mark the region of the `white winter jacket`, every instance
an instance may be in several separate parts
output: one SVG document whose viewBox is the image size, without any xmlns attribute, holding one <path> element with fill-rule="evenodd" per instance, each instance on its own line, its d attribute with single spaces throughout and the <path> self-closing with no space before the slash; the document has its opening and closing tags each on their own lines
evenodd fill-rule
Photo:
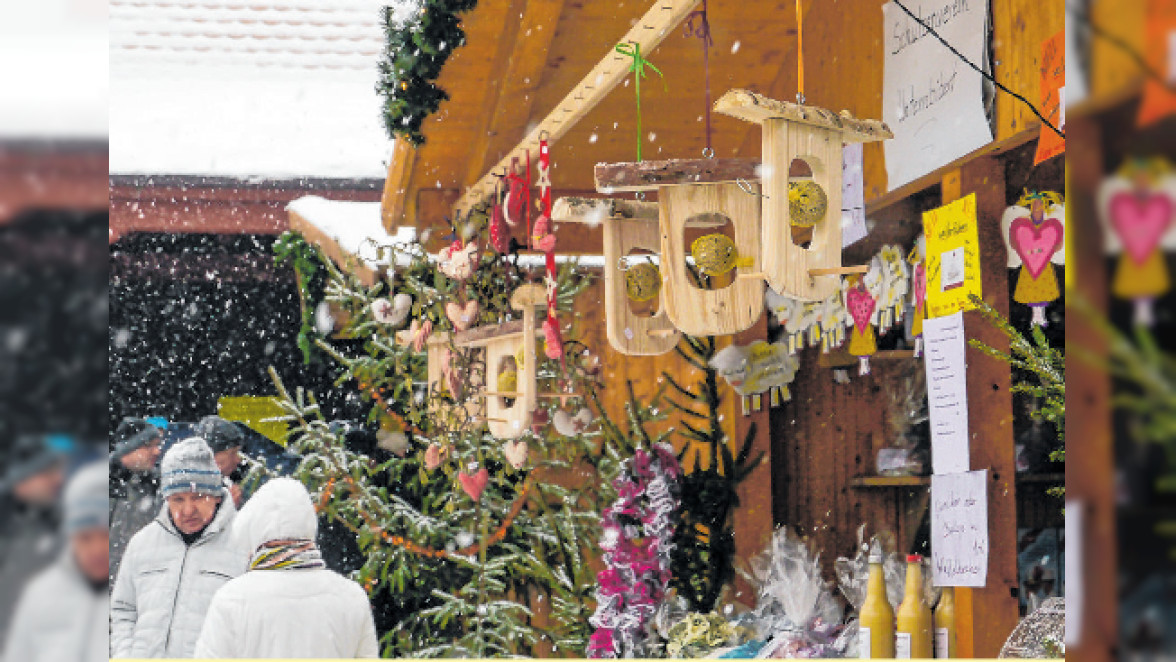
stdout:
<svg viewBox="0 0 1176 662">
<path fill-rule="evenodd" d="M 248 556 L 231 541 L 229 527 L 237 513 L 227 489 L 217 515 L 197 540 L 187 546 L 171 520 L 165 503 L 157 518 L 133 537 L 127 547 L 111 597 L 111 658 L 191 657 L 209 605 L 216 591 L 247 568 Z"/>
<path fill-rule="evenodd" d="M 252 570 L 226 584 L 214 597 L 195 650 L 196 658 L 378 658 L 378 644 L 370 605 L 366 592 L 358 585 L 327 568 Z M 243 549 L 254 551 L 265 542 L 291 539 L 314 540 L 317 534 L 317 519 L 309 496 L 302 485 L 290 479 L 275 479 L 263 486 L 242 509 L 234 525 L 234 538 Z"/>
<path fill-rule="evenodd" d="M 95 589 L 84 576 L 70 553 L 66 552 L 52 565 L 28 583 L 16 607 L 3 659 L 9 662 L 57 662 L 63 660 L 74 662 L 105 662 L 108 657 L 108 629 L 109 595 L 106 588 Z"/>
</svg>

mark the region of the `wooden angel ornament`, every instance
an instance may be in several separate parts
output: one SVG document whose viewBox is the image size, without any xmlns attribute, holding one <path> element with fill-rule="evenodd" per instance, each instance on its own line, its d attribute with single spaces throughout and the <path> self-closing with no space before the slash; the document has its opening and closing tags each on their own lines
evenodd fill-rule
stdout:
<svg viewBox="0 0 1176 662">
<path fill-rule="evenodd" d="M 1027 192 L 1015 205 L 1007 209 L 1002 218 L 1002 228 L 1008 251 L 1008 268 L 1019 268 L 1013 300 L 1032 308 L 1032 325 L 1047 326 L 1046 307 L 1061 296 L 1054 264 L 1063 265 L 1065 259 L 1064 240 L 1065 212 L 1060 195 L 1054 192 Z"/>
<path fill-rule="evenodd" d="M 877 286 L 881 281 L 880 269 L 871 271 L 864 276 L 852 276 L 846 279 L 846 286 L 844 294 L 845 306 L 849 314 L 850 336 L 847 351 L 859 360 L 859 375 L 870 374 L 870 357 L 877 352 L 876 335 L 872 321 L 877 307 L 876 293 L 871 291 L 870 284 Z"/>
<path fill-rule="evenodd" d="M 1162 157 L 1132 159 L 1123 164 L 1115 174 L 1105 180 L 1099 189 L 1098 204 L 1105 235 L 1104 242 L 1108 254 L 1120 256 L 1112 281 L 1112 293 L 1119 298 L 1133 300 L 1135 305 L 1135 323 L 1146 326 L 1154 325 L 1153 303 L 1155 299 L 1167 293 L 1172 287 L 1164 252 L 1176 249 L 1176 234 L 1172 221 L 1176 203 L 1176 176 L 1170 163 Z"/>
</svg>

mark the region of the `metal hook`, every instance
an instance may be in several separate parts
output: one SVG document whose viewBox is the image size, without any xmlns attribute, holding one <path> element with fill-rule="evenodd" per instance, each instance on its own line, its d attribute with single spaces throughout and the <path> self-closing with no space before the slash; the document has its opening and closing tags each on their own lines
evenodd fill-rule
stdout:
<svg viewBox="0 0 1176 662">
<path fill-rule="evenodd" d="M 618 271 L 624 272 L 631 268 L 626 266 L 627 255 L 618 257 L 617 267 Z"/>
<path fill-rule="evenodd" d="M 646 197 L 644 191 L 637 191 L 635 195 L 635 199 L 639 201 L 644 201 Z"/>
<path fill-rule="evenodd" d="M 546 129 L 542 129 L 538 136 L 538 140 L 543 141 L 549 139 L 550 133 Z"/>
<path fill-rule="evenodd" d="M 708 146 L 703 149 L 702 152 L 704 158 L 714 158 L 714 149 Z"/>
<path fill-rule="evenodd" d="M 742 178 L 738 178 L 736 182 L 740 189 L 747 194 L 754 196 L 758 196 L 768 200 L 769 196 L 754 191 L 751 187 L 749 182 Z"/>
</svg>

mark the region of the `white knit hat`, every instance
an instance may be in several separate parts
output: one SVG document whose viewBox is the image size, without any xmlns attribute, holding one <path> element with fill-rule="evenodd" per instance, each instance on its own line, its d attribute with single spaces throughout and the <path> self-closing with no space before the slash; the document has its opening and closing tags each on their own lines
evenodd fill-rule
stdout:
<svg viewBox="0 0 1176 662">
<path fill-rule="evenodd" d="M 70 480 L 64 492 L 63 501 L 64 518 L 62 522 L 65 534 L 70 535 L 89 529 L 104 529 L 109 527 L 109 504 L 108 487 L 109 483 L 108 466 L 106 462 L 94 462 L 79 469 Z"/>
<path fill-rule="evenodd" d="M 161 463 L 161 495 L 165 499 L 174 494 L 189 492 L 212 496 L 222 496 L 224 491 L 222 475 L 216 463 L 214 453 L 205 441 L 198 437 L 191 437 L 177 443 L 166 452 Z"/>
</svg>

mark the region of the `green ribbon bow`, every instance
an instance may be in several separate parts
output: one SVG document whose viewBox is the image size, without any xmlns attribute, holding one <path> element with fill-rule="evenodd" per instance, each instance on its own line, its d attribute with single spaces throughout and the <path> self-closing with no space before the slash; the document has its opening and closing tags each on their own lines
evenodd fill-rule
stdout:
<svg viewBox="0 0 1176 662">
<path fill-rule="evenodd" d="M 637 161 L 642 162 L 642 135 L 640 82 L 642 78 L 646 77 L 645 68 L 647 66 L 663 78 L 663 87 L 665 87 L 664 76 L 658 68 L 641 55 L 640 46 L 637 42 L 629 42 L 616 45 L 615 50 L 622 55 L 633 58 L 628 70 L 634 73 L 637 114 Z"/>
</svg>

